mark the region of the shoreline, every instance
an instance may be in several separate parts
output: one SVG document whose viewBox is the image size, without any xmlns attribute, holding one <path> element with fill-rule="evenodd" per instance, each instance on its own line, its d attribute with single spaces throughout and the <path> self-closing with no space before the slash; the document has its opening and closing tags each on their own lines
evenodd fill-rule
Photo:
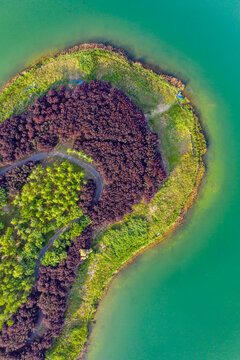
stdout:
<svg viewBox="0 0 240 360">
<path fill-rule="evenodd" d="M 29 71 L 35 66 L 41 66 L 43 62 L 50 59 L 54 59 L 61 55 L 70 54 L 82 50 L 100 49 L 115 53 L 121 55 L 125 59 L 132 64 L 136 63 L 141 65 L 145 69 L 149 70 L 163 77 L 168 83 L 174 87 L 179 90 L 184 91 L 186 84 L 182 79 L 177 77 L 170 73 L 163 72 L 158 66 L 150 65 L 146 63 L 141 61 L 135 60 L 133 55 L 129 54 L 125 49 L 120 49 L 109 43 L 109 44 L 102 42 L 94 42 L 92 43 L 83 43 L 76 45 L 74 45 L 69 48 L 45 55 L 36 60 L 32 62 L 22 70 L 20 71 L 7 81 L 0 89 L 0 97 L 5 91 L 5 90 L 21 76 L 22 76 Z M 193 113 L 197 118 L 200 125 L 200 129 L 199 130 L 203 135 L 206 142 L 206 149 L 209 144 L 209 138 L 202 124 L 200 111 L 194 103 L 194 100 L 190 98 L 188 104 L 191 109 Z M 207 165 L 203 158 L 205 168 L 207 168 Z"/>
<path fill-rule="evenodd" d="M 96 305 L 96 309 L 90 322 L 88 326 L 88 334 L 87 341 L 84 346 L 77 360 L 86 360 L 88 346 L 90 345 L 89 341 L 93 328 L 93 324 L 96 319 L 97 311 L 100 304 L 110 287 L 112 282 L 118 275 L 122 270 L 133 263 L 136 258 L 144 253 L 149 249 L 153 247 L 157 246 L 168 237 L 174 233 L 180 226 L 184 224 L 185 220 L 185 216 L 186 216 L 190 208 L 193 206 L 199 195 L 199 189 L 205 176 L 206 176 L 205 165 L 204 163 L 199 164 L 198 173 L 196 178 L 196 182 L 192 191 L 188 198 L 175 222 L 170 225 L 161 236 L 154 240 L 150 243 L 144 246 L 137 251 L 127 260 L 126 260 L 112 276 L 109 280 L 104 289 L 101 297 Z"/>
<path fill-rule="evenodd" d="M 70 54 L 79 51 L 83 50 L 100 49 L 116 53 L 120 55 L 124 58 L 131 63 L 139 63 L 145 69 L 151 70 L 158 75 L 160 75 L 167 81 L 178 89 L 182 91 L 185 87 L 184 82 L 180 79 L 171 74 L 165 73 L 160 70 L 152 65 L 152 66 L 140 61 L 134 60 L 133 56 L 132 56 L 125 51 L 117 48 L 111 45 L 106 45 L 101 42 L 95 42 L 93 43 L 83 43 L 79 45 L 74 46 L 61 51 L 61 50 L 53 54 L 49 53 L 49 55 L 44 56 L 39 59 L 35 61 L 31 62 L 31 64 L 27 66 L 12 77 L 0 88 L 0 95 L 2 95 L 9 86 L 13 83 L 21 76 L 22 76 L 29 71 L 35 66 L 40 66 L 43 62 L 52 58 L 56 58 L 61 55 Z"/>
<path fill-rule="evenodd" d="M 77 359 L 82 360 L 86 360 L 87 352 L 89 344 L 89 341 L 96 316 L 98 307 L 103 298 L 109 289 L 113 280 L 120 272 L 124 268 L 131 264 L 135 259 L 149 248 L 156 246 L 178 229 L 178 227 L 184 223 L 186 214 L 190 208 L 194 205 L 195 201 L 199 195 L 199 188 L 205 175 L 206 175 L 207 167 L 206 161 L 204 155 L 200 155 L 196 167 L 196 171 L 195 182 L 178 216 L 165 230 L 161 235 L 156 238 L 154 236 L 152 241 L 146 245 L 143 246 L 139 249 L 120 265 L 118 269 L 109 278 L 100 295 L 91 316 L 91 321 L 88 322 L 87 327 L 88 331 L 87 340 L 84 345 L 80 354 Z M 56 53 L 54 55 L 50 54 L 43 57 L 25 68 L 8 81 L 0 90 L 0 95 L 13 83 L 19 78 L 36 66 L 41 67 L 45 61 L 56 58 L 61 55 L 70 54 L 74 53 L 78 51 L 86 50 L 100 49 L 119 54 L 127 60 L 131 64 L 140 64 L 145 69 L 150 70 L 156 74 L 159 75 L 172 86 L 179 90 L 184 90 L 185 86 L 183 81 L 172 75 L 164 73 L 152 66 L 139 61 L 134 61 L 133 57 L 129 56 L 129 54 L 124 51 L 102 43 L 90 43 L 88 44 L 84 43 Z M 191 100 L 188 99 L 187 106 L 189 106 L 192 112 L 197 119 L 196 124 L 198 125 L 196 132 L 202 134 L 205 140 L 208 140 L 201 121 L 201 117 L 197 108 Z M 204 149 L 206 150 L 208 146 L 208 141 Z"/>
</svg>

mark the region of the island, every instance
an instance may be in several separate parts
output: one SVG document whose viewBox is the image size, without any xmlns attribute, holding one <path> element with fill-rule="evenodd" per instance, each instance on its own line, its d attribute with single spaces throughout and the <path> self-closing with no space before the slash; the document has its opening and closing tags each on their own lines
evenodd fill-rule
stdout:
<svg viewBox="0 0 240 360">
<path fill-rule="evenodd" d="M 196 197 L 198 188 L 205 173 L 204 158 L 206 151 L 206 141 L 196 111 L 184 92 L 185 85 L 175 77 L 154 71 L 150 67 L 130 59 L 123 51 L 100 44 L 84 44 L 42 59 L 18 74 L 3 87 L 0 93 L 0 198 L 1 205 L 0 222 L 0 359 L 42 359 L 55 360 L 83 358 L 91 325 L 99 302 L 114 276 L 145 249 L 160 242 L 183 221 L 184 216 Z"/>
</svg>

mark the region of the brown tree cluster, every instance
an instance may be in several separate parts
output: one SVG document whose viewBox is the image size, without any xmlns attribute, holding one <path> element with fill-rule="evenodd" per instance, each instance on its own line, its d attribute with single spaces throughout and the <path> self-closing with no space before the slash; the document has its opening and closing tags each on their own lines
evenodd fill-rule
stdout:
<svg viewBox="0 0 240 360">
<path fill-rule="evenodd" d="M 82 186 L 81 192 L 78 203 L 79 207 L 83 210 L 84 213 L 89 213 L 93 205 L 94 201 L 95 194 L 96 190 L 96 186 L 95 182 L 91 179 L 89 180 L 88 180 L 87 184 Z"/>
<path fill-rule="evenodd" d="M 32 332 L 38 318 L 39 310 L 37 303 L 37 298 L 34 290 L 29 297 L 26 304 L 21 305 L 16 314 L 13 315 L 11 319 L 14 325 L 10 326 L 4 324 L 2 328 L 0 340 L 0 357 L 7 358 L 8 354 L 17 353 L 27 342 Z"/>
<path fill-rule="evenodd" d="M 45 351 L 51 346 L 53 338 L 58 336 L 63 325 L 63 317 L 66 307 L 66 294 L 69 287 L 75 280 L 76 272 L 78 266 L 81 262 L 80 249 L 89 249 L 91 244 L 92 232 L 91 227 L 88 227 L 81 235 L 75 238 L 72 246 L 68 248 L 68 256 L 66 260 L 62 260 L 58 267 L 49 267 L 40 266 L 39 270 L 38 287 L 38 292 L 33 291 L 29 297 L 27 303 L 22 305 L 15 315 L 12 316 L 13 325 L 9 326 L 5 324 L 2 329 L 0 339 L 0 359 L 25 360 L 35 359 L 36 360 L 44 359 Z M 46 328 L 43 334 L 37 337 L 30 343 L 29 340 L 37 321 L 40 310 L 43 315 L 43 322 Z"/>
<path fill-rule="evenodd" d="M 91 244 L 92 230 L 104 225 L 110 224 L 122 218 L 124 214 L 132 212 L 132 206 L 142 199 L 148 202 L 164 181 L 166 176 L 161 164 L 161 159 L 158 149 L 158 136 L 149 130 L 144 116 L 122 91 L 112 88 L 110 83 L 94 81 L 89 84 L 84 83 L 71 90 L 61 86 L 58 92 L 52 89 L 47 94 L 36 101 L 34 105 L 29 107 L 29 111 L 20 116 L 7 119 L 0 127 L 0 165 L 5 165 L 14 161 L 35 151 L 51 151 L 58 141 L 64 142 L 70 139 L 74 139 L 74 149 L 82 150 L 94 159 L 96 165 L 101 174 L 105 184 L 100 198 L 97 202 L 93 199 L 97 188 L 92 180 L 83 186 L 81 195 L 78 204 L 93 220 L 92 225 L 79 236 L 75 238 L 72 246 L 68 248 L 68 257 L 56 267 L 39 267 L 38 292 L 35 296 L 38 308 L 41 309 L 46 330 L 44 334 L 23 345 L 29 335 L 25 335 L 24 340 L 15 338 L 4 346 L 3 338 L 16 325 L 15 320 L 13 327 L 6 326 L 0 337 L 0 350 L 6 355 L 6 359 L 43 359 L 45 351 L 51 344 L 52 338 L 58 336 L 63 324 L 63 315 L 66 308 L 66 294 L 69 287 L 74 281 L 77 267 L 81 262 L 80 249 L 89 248 Z M 33 329 L 32 322 L 29 328 Z"/>
<path fill-rule="evenodd" d="M 28 177 L 32 171 L 38 164 L 38 162 L 32 162 L 30 161 L 25 164 L 24 164 L 6 172 L 5 174 L 0 176 L 0 186 L 1 186 L 14 195 L 19 192 L 28 179 Z"/>
<path fill-rule="evenodd" d="M 47 267 L 41 266 L 39 270 L 38 290 L 41 294 L 39 299 L 38 304 L 44 315 L 43 320 L 47 328 L 51 330 L 52 336 L 56 337 L 59 335 L 63 322 L 63 317 L 66 307 L 66 292 L 75 279 L 76 270 L 81 261 L 80 250 L 81 249 L 90 247 L 91 243 L 92 232 L 90 228 L 87 228 L 81 235 L 75 238 L 73 246 L 69 247 L 68 252 L 68 256 L 66 260 L 61 261 L 58 267 L 54 268 L 49 266 Z"/>
<path fill-rule="evenodd" d="M 52 343 L 52 336 L 51 331 L 47 330 L 44 332 L 44 336 L 39 337 L 35 339 L 31 342 L 26 342 L 24 347 L 18 350 L 12 351 L 8 351 L 8 349 L 4 347 L 4 350 L 0 349 L 0 360 L 20 360 L 18 359 L 25 360 L 44 360 L 45 358 L 45 353 L 47 349 L 49 349 Z"/>
</svg>

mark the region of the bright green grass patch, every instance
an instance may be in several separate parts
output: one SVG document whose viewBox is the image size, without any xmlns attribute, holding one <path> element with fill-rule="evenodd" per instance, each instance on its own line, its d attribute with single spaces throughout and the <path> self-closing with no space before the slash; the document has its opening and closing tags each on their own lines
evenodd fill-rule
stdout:
<svg viewBox="0 0 240 360">
<path fill-rule="evenodd" d="M 142 106 L 143 110 L 151 110 L 158 102 L 171 103 L 176 100 L 177 89 L 170 85 L 160 76 L 149 70 L 143 69 L 140 64 L 133 64 L 118 54 L 100 49 L 94 49 L 92 50 L 83 50 L 72 54 L 60 55 L 59 57 L 46 60 L 41 65 L 37 65 L 21 76 L 4 91 L 0 96 L 0 122 L 13 114 L 20 114 L 38 97 L 43 94 L 51 87 L 59 88 L 59 82 L 67 85 L 71 79 L 82 79 L 88 81 L 95 79 L 99 79 L 112 82 L 114 86 L 123 90 L 137 105 Z"/>
<path fill-rule="evenodd" d="M 87 162 L 92 163 L 94 160 L 90 157 L 85 154 L 82 150 L 80 151 L 79 151 L 72 149 L 68 148 L 67 150 L 67 154 L 70 155 L 76 155 L 79 159 L 84 161 Z"/>
</svg>

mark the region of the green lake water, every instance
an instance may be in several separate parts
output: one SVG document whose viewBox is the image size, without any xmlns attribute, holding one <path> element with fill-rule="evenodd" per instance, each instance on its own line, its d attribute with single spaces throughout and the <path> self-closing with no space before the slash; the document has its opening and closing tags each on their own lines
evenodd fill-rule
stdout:
<svg viewBox="0 0 240 360">
<path fill-rule="evenodd" d="M 209 149 L 207 159 L 208 171 L 200 191 L 200 197 L 189 212 L 184 225 L 173 235 L 163 243 L 140 256 L 114 280 L 97 313 L 97 321 L 91 336 L 87 360 L 240 360 L 240 249 L 239 212 L 240 194 L 239 187 L 240 167 L 239 154 L 240 130 L 239 91 L 240 69 L 240 3 L 236 0 L 203 0 L 199 2 L 192 0 L 179 1 L 173 0 L 126 1 L 72 0 L 0 0 L 0 85 L 25 66 L 46 53 L 85 41 L 105 41 L 127 50 L 136 58 L 158 66 L 163 70 L 177 75 L 188 82 L 187 90 L 200 110 L 202 121 L 208 135 Z"/>
</svg>

